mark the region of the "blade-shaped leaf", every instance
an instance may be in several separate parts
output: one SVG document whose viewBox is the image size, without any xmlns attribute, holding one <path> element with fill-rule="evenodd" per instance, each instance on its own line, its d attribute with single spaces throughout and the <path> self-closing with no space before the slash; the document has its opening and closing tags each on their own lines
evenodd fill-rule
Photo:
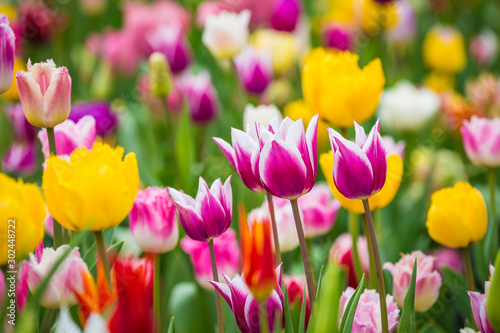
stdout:
<svg viewBox="0 0 500 333">
<path fill-rule="evenodd" d="M 316 292 L 316 302 L 319 302 L 320 293 L 319 292 L 321 287 L 324 265 L 322 265 L 320 271 L 318 279 L 317 289 Z"/>
<path fill-rule="evenodd" d="M 411 278 L 409 286 L 405 296 L 403 309 L 399 326 L 399 331 L 401 332 L 416 333 L 415 306 L 415 290 L 417 270 L 417 259 L 415 259 Z"/>
<path fill-rule="evenodd" d="M 364 289 L 365 285 L 365 274 L 363 274 L 359 284 L 355 292 L 350 299 L 344 312 L 339 332 L 345 333 L 349 333 L 351 332 L 357 307 L 360 297 Z"/>
<path fill-rule="evenodd" d="M 495 273 L 490 278 L 490 283 L 487 294 L 486 298 L 486 302 L 487 316 L 492 328 L 496 331 L 500 331 L 500 309 L 498 306 L 498 302 L 500 295 L 500 273 Z M 495 266 L 498 270 L 500 266 L 500 249 L 495 259 Z"/>
<path fill-rule="evenodd" d="M 284 308 L 285 326 L 285 330 L 284 328 L 285 333 L 294 333 L 294 332 L 291 315 L 290 310 L 287 288 L 285 284 L 284 299 Z"/>
<path fill-rule="evenodd" d="M 168 332 L 169 333 L 173 333 L 175 332 L 174 325 L 174 318 L 176 317 L 172 317 L 169 325 Z"/>
<path fill-rule="evenodd" d="M 304 333 L 305 329 L 305 320 L 306 306 L 306 302 L 307 298 L 305 294 L 306 289 L 307 291 L 305 284 L 303 288 L 304 292 L 302 299 L 302 303 L 300 315 L 299 325 L 298 332 L 300 333 Z"/>
</svg>

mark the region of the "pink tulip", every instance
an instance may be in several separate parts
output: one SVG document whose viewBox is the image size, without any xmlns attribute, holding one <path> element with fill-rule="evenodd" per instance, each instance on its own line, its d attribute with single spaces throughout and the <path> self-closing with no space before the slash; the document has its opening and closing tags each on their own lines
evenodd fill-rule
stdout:
<svg viewBox="0 0 500 333">
<path fill-rule="evenodd" d="M 478 328 L 481 333 L 493 333 L 495 332 L 491 326 L 487 316 L 486 303 L 486 294 L 487 294 L 490 282 L 486 280 L 485 285 L 485 292 L 486 293 L 482 294 L 478 292 L 468 291 L 471 303 L 472 312 L 473 312 L 474 319 Z M 495 268 L 490 264 L 489 268 L 490 274 L 490 279 L 494 272 L 495 272 Z"/>
<path fill-rule="evenodd" d="M 77 301 L 74 291 L 83 292 L 83 273 L 88 271 L 87 265 L 81 258 L 78 248 L 74 248 L 64 260 L 58 268 L 52 278 L 39 303 L 44 307 L 56 309 L 62 306 L 68 306 L 75 305 Z M 43 280 L 51 270 L 54 264 L 69 247 L 68 245 L 63 245 L 55 250 L 52 248 L 45 248 L 41 257 L 37 259 L 34 254 L 30 254 L 29 261 L 27 261 L 25 266 L 29 288 L 31 292 L 35 291 Z"/>
<path fill-rule="evenodd" d="M 197 124 L 203 125 L 215 120 L 219 112 L 219 103 L 216 90 L 213 86 L 209 72 L 201 72 L 196 75 L 194 74 L 187 74 L 178 79 L 178 83 L 181 93 L 187 101 L 190 116 L 192 121 Z"/>
<path fill-rule="evenodd" d="M 38 166 L 37 155 L 37 147 L 35 142 L 21 141 L 13 141 L 7 150 L 5 154 L 2 159 L 2 166 L 4 171 L 20 175 L 26 176 L 34 174 L 36 171 Z"/>
<path fill-rule="evenodd" d="M 11 86 L 12 82 L 14 66 L 15 42 L 15 36 L 13 31 L 9 24 L 8 18 L 5 14 L 1 14 L 0 17 L 0 83 L 0 94 L 2 94 L 8 90 Z"/>
<path fill-rule="evenodd" d="M 332 23 L 327 25 L 323 30 L 323 43 L 326 47 L 333 48 L 344 51 L 353 49 L 354 37 L 355 32 L 353 27 L 342 22 L 337 23 Z"/>
<path fill-rule="evenodd" d="M 380 306 L 379 295 L 375 290 L 365 289 L 361 295 L 359 301 L 355 314 L 352 329 L 352 333 L 377 333 L 382 332 L 382 329 L 380 319 Z M 398 306 L 391 295 L 386 296 L 389 332 L 392 332 L 398 324 L 399 312 Z M 340 301 L 339 322 L 340 325 L 340 319 L 343 316 L 348 303 L 355 291 L 353 287 L 348 287 L 342 294 Z"/>
<path fill-rule="evenodd" d="M 107 30 L 99 39 L 98 48 L 104 61 L 109 67 L 114 74 L 119 74 L 127 76 L 132 76 L 136 71 L 142 57 L 141 50 L 134 43 L 133 39 L 124 31 L 119 31 Z M 95 40 L 92 42 L 98 44 Z M 128 50 L 125 53 L 124 50 Z"/>
<path fill-rule="evenodd" d="M 209 239 L 218 237 L 226 231 L 230 225 L 232 220 L 232 194 L 230 181 L 232 176 L 229 176 L 223 185 L 219 178 L 209 188 L 205 180 L 201 176 L 199 179 L 199 186 L 196 198 L 190 196 L 172 188 L 167 189 L 178 211 L 181 224 L 187 235 L 194 240 L 203 241 L 207 242 Z"/>
<path fill-rule="evenodd" d="M 223 297 L 233 312 L 238 326 L 241 332 L 248 333 L 261 333 L 259 317 L 260 318 L 258 301 L 253 297 L 248 287 L 240 275 L 232 279 L 225 275 L 224 276 L 226 283 L 222 283 L 211 281 L 210 282 Z M 273 332 L 274 325 L 283 327 L 284 299 L 282 291 L 279 286 L 281 285 L 281 265 L 276 268 L 276 274 L 278 277 L 278 283 L 268 299 L 265 301 L 266 317 L 268 321 L 269 331 Z M 275 323 L 275 318 L 280 318 L 281 323 Z"/>
<path fill-rule="evenodd" d="M 71 80 L 66 67 L 56 67 L 55 63 L 50 59 L 45 62 L 37 63 L 33 65 L 28 60 L 28 72 L 22 71 L 17 72 L 16 79 L 19 95 L 23 108 L 26 117 L 31 124 L 39 127 L 52 128 L 66 120 L 69 115 L 71 107 Z"/>
<path fill-rule="evenodd" d="M 292 32 L 295 29 L 300 16 L 301 10 L 301 5 L 300 0 L 274 0 L 274 4 L 271 19 L 271 25 L 275 30 Z"/>
<path fill-rule="evenodd" d="M 239 267 L 239 257 L 240 253 L 235 231 L 233 229 L 229 229 L 214 240 L 214 248 L 219 276 L 219 280 L 223 280 L 223 274 L 231 278 L 237 274 Z M 188 237 L 184 237 L 181 242 L 182 249 L 190 256 L 194 269 L 195 278 L 201 286 L 207 289 L 211 289 L 212 285 L 208 281 L 213 279 L 209 248 L 207 243 L 194 240 Z"/>
<path fill-rule="evenodd" d="M 478 35 L 473 37 L 470 43 L 470 53 L 473 59 L 479 64 L 484 66 L 488 66 L 492 64 L 496 59 L 498 55 L 499 48 L 497 35 L 491 30 L 484 30 Z"/>
<path fill-rule="evenodd" d="M 435 269 L 441 272 L 442 268 L 447 268 L 452 269 L 459 273 L 463 272 L 463 261 L 462 256 L 460 250 L 446 247 L 441 247 L 437 249 L 430 252 L 431 255 L 435 257 L 435 261 L 434 266 Z"/>
<path fill-rule="evenodd" d="M 367 138 L 363 128 L 355 122 L 356 138 L 356 143 L 352 142 L 342 137 L 339 133 L 328 127 L 332 149 L 334 154 L 333 169 L 333 180 L 339 192 L 349 199 L 366 199 L 380 191 L 385 182 L 387 170 L 386 151 L 382 137 L 380 136 L 379 123 L 379 119 L 371 130 Z"/>
<path fill-rule="evenodd" d="M 420 251 L 415 251 L 410 254 L 404 255 L 395 265 L 391 263 L 385 263 L 383 268 L 389 271 L 393 277 L 393 289 L 394 297 L 399 306 L 403 307 L 405 297 L 410 281 L 414 264 L 414 260 L 417 259 L 417 273 L 415 291 L 415 312 L 425 312 L 432 307 L 438 298 L 442 280 L 441 276 L 435 268 L 435 258 L 424 254 Z"/>
<path fill-rule="evenodd" d="M 284 282 L 287 288 L 289 303 L 290 307 L 292 307 L 296 301 L 299 305 L 299 309 L 301 309 L 304 295 L 304 291 L 306 294 L 306 298 L 305 321 L 305 328 L 307 332 L 307 327 L 310 319 L 311 311 L 310 303 L 307 297 L 306 280 L 305 276 L 299 275 L 284 275 Z"/>
<path fill-rule="evenodd" d="M 187 68 L 191 61 L 191 52 L 187 41 L 180 28 L 174 25 L 175 26 L 161 26 L 148 37 L 148 40 L 151 46 L 153 52 L 160 52 L 165 55 L 169 63 L 170 68 L 173 73 L 177 73 Z"/>
<path fill-rule="evenodd" d="M 347 270 L 347 282 L 350 287 L 357 287 L 358 283 L 354 269 L 354 262 L 352 248 L 352 236 L 348 233 L 344 233 L 337 237 L 330 250 L 329 260 L 335 262 L 341 267 Z M 358 256 L 360 260 L 361 267 L 366 276 L 369 274 L 369 252 L 366 237 L 362 236 L 358 238 L 357 243 Z"/>
<path fill-rule="evenodd" d="M 27 303 L 28 299 L 29 288 L 28 283 L 28 271 L 26 268 L 27 263 L 28 262 L 24 261 L 18 265 L 18 269 L 16 289 L 16 297 L 17 305 L 19 313 L 23 312 Z"/>
<path fill-rule="evenodd" d="M 334 224 L 336 217 L 341 205 L 337 200 L 333 198 L 330 190 L 328 186 L 320 184 L 313 186 L 310 192 L 300 197 L 298 200 L 299 209 L 302 215 L 302 221 L 306 238 L 309 238 L 326 234 L 330 231 Z"/>
<path fill-rule="evenodd" d="M 32 142 L 35 140 L 35 130 L 34 126 L 29 123 L 25 115 L 21 104 L 11 104 L 7 109 L 7 113 L 13 133 L 14 137 L 16 140 Z"/>
<path fill-rule="evenodd" d="M 56 148 L 58 155 L 66 155 L 68 156 L 76 149 L 84 147 L 91 150 L 96 138 L 96 120 L 91 116 L 84 116 L 76 123 L 69 119 L 58 125 L 54 128 Z M 42 152 L 46 160 L 49 156 L 49 143 L 46 129 L 43 129 L 38 132 L 38 137 L 42 145 Z"/>
<path fill-rule="evenodd" d="M 272 56 L 269 52 L 257 50 L 251 46 L 247 46 L 243 51 L 234 57 L 234 63 L 238 77 L 240 82 L 247 92 L 254 94 L 259 94 L 265 91 L 273 76 L 272 61 Z"/>
<path fill-rule="evenodd" d="M 179 233 L 175 205 L 171 202 L 167 189 L 155 187 L 149 187 L 144 190 L 139 190 L 134 202 L 132 209 L 129 214 L 130 229 L 132 236 L 143 252 L 155 254 L 164 253 L 172 250 L 177 244 Z"/>
<path fill-rule="evenodd" d="M 465 120 L 462 125 L 461 132 L 465 151 L 470 160 L 475 164 L 480 166 L 495 167 L 500 166 L 500 118 L 486 119 L 488 118 L 480 118 L 476 116 L 472 116 L 471 120 Z"/>
</svg>

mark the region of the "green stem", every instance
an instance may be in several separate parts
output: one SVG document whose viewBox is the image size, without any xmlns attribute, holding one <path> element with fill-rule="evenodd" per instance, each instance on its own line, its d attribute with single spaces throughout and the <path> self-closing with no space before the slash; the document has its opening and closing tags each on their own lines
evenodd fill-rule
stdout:
<svg viewBox="0 0 500 333">
<path fill-rule="evenodd" d="M 219 333 L 223 333 L 224 331 L 224 327 L 223 316 L 221 299 L 220 295 L 216 290 L 215 292 L 216 300 L 216 304 L 218 323 L 218 329 Z M 208 242 L 210 253 L 212 269 L 213 277 L 214 281 L 217 282 L 219 281 L 218 276 L 214 247 L 213 243 L 213 239 L 210 239 Z"/>
<path fill-rule="evenodd" d="M 380 208 L 373 211 L 374 225 L 376 232 L 376 236 L 380 239 L 382 240 L 382 216 L 382 211 Z"/>
<path fill-rule="evenodd" d="M 490 209 L 491 211 L 492 233 L 494 236 L 495 241 L 496 241 L 494 245 L 495 251 L 498 247 L 498 228 L 496 210 L 496 199 L 495 176 L 495 169 L 493 168 L 489 168 L 488 171 L 488 180 L 490 192 L 490 204 L 491 208 Z M 496 250 L 494 254 L 495 256 L 496 252 Z"/>
<path fill-rule="evenodd" d="M 154 284 L 153 288 L 154 292 L 154 311 L 156 324 L 156 328 L 158 332 L 161 332 L 161 327 L 160 304 L 160 293 L 161 275 L 160 271 L 161 267 L 160 262 L 160 254 L 156 254 L 154 258 Z"/>
<path fill-rule="evenodd" d="M 277 225 L 276 221 L 274 208 L 273 197 L 271 194 L 268 193 L 266 194 L 267 198 L 268 206 L 270 213 L 272 225 L 273 235 L 275 254 L 275 266 L 279 265 L 281 262 L 281 257 L 279 241 Z"/>
<path fill-rule="evenodd" d="M 263 301 L 264 302 L 259 302 L 259 319 L 261 331 L 261 333 L 269 333 L 269 331 L 267 323 L 267 317 L 266 313 L 265 302 Z"/>
<path fill-rule="evenodd" d="M 367 227 L 366 220 L 366 216 L 362 219 L 365 221 L 362 225 L 363 226 L 363 230 L 367 243 L 368 250 L 369 256 L 369 285 L 370 289 L 373 289 L 378 291 L 378 287 L 376 278 L 376 273 L 375 262 L 373 252 L 372 244 L 371 240 L 369 236 L 369 231 Z"/>
<path fill-rule="evenodd" d="M 64 240 L 64 235 L 62 226 L 58 223 L 54 217 L 53 218 L 53 227 L 54 243 L 54 247 L 57 248 L 61 245 L 65 243 Z M 47 132 L 48 139 L 49 145 L 49 155 L 52 154 L 57 155 L 56 144 L 55 137 L 54 128 L 46 128 Z"/>
<path fill-rule="evenodd" d="M 298 206 L 297 199 L 292 199 L 290 200 L 293 212 L 295 223 L 299 241 L 302 258 L 305 272 L 306 279 L 309 298 L 310 304 L 312 309 L 315 302 L 315 298 L 316 290 L 314 283 L 313 273 L 312 270 L 306 242 L 301 220 Z"/>
<path fill-rule="evenodd" d="M 378 248 L 374 227 L 371 213 L 368 201 L 368 199 L 364 199 L 362 200 L 365 212 L 365 222 L 368 230 L 368 234 L 371 241 L 371 246 L 373 250 L 373 255 L 375 263 L 376 270 L 381 312 L 382 332 L 384 333 L 388 333 L 388 323 L 387 310 L 386 299 L 385 286 L 383 274 L 381 261 Z"/>
<path fill-rule="evenodd" d="M 354 267 L 354 271 L 357 283 L 358 283 L 363 272 L 360 261 L 359 256 L 357 245 L 357 241 L 359 237 L 359 225 L 356 213 L 349 212 L 348 214 L 349 218 L 348 225 L 351 235 L 352 239 L 352 252 Z"/>
<path fill-rule="evenodd" d="M 472 267 L 470 252 L 470 247 L 465 247 L 467 248 L 462 248 L 462 255 L 464 264 L 464 268 L 468 287 L 469 291 L 475 291 L 474 278 Z M 471 308 L 471 319 L 473 323 L 474 329 L 477 332 L 478 328 L 474 318 L 474 316 Z"/>
<path fill-rule="evenodd" d="M 46 309 L 46 311 L 41 325 L 41 329 L 40 332 L 51 332 L 51 327 L 57 312 L 57 310 L 53 309 Z"/>
<path fill-rule="evenodd" d="M 98 251 L 99 256 L 103 265 L 105 275 L 109 286 L 111 291 L 113 287 L 111 279 L 110 268 L 109 260 L 107 254 L 106 250 L 102 233 L 102 231 L 94 231 L 94 237 L 96 242 L 96 246 Z"/>
</svg>

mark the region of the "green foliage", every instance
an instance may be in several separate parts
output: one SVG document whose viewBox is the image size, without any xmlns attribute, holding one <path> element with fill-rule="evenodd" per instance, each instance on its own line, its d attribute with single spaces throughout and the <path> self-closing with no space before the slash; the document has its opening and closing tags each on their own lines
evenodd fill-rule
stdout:
<svg viewBox="0 0 500 333">
<path fill-rule="evenodd" d="M 496 331 L 500 331 L 500 308 L 498 304 L 500 297 L 500 273 L 494 273 L 490 280 L 490 284 L 486 296 L 486 304 L 487 316 L 492 328 Z M 500 267 L 500 249 L 497 254 L 494 267 Z"/>
<path fill-rule="evenodd" d="M 415 291 L 417 271 L 417 259 L 415 258 L 413 269 L 410 282 L 405 296 L 403 309 L 402 312 L 398 331 L 401 332 L 416 333 L 415 305 Z"/>
<path fill-rule="evenodd" d="M 349 333 L 351 332 L 357 307 L 360 297 L 364 290 L 365 284 L 365 275 L 363 274 L 359 284 L 354 293 L 350 299 L 347 305 L 343 315 L 339 331 L 343 333 Z"/>
</svg>

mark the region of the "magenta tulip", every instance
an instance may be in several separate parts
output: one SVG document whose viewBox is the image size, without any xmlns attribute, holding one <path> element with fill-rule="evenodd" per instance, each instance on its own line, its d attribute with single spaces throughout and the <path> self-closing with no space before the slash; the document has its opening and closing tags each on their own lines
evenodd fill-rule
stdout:
<svg viewBox="0 0 500 333">
<path fill-rule="evenodd" d="M 34 174 L 36 172 L 38 164 L 37 157 L 37 146 L 35 142 L 23 141 L 13 141 L 8 148 L 5 154 L 2 159 L 3 170 L 18 175 L 26 176 Z"/>
<path fill-rule="evenodd" d="M 129 214 L 130 230 L 133 237 L 138 246 L 146 253 L 158 254 L 170 251 L 176 246 L 179 233 L 175 207 L 171 200 L 167 189 L 155 187 L 149 187 L 144 190 L 139 190 L 134 202 L 132 209 Z"/>
<path fill-rule="evenodd" d="M 211 78 L 208 72 L 201 72 L 196 75 L 192 74 L 183 75 L 178 81 L 180 91 L 187 102 L 191 119 L 194 123 L 202 125 L 206 124 L 214 120 L 218 116 L 219 110 L 219 103 L 216 91 L 212 83 Z"/>
<path fill-rule="evenodd" d="M 346 139 L 333 129 L 328 128 L 332 150 L 334 155 L 333 168 L 333 180 L 339 192 L 349 199 L 366 199 L 380 191 L 385 183 L 387 170 L 386 151 L 382 137 L 380 136 L 379 123 L 379 119 L 371 130 L 367 138 L 363 128 L 355 122 L 356 138 L 356 143 L 352 142 Z"/>
<path fill-rule="evenodd" d="M 247 46 L 243 51 L 234 57 L 234 63 L 239 80 L 241 84 L 248 93 L 255 94 L 259 94 L 265 91 L 265 90 L 273 78 L 272 59 L 271 53 L 264 51 L 259 51 L 251 46 Z"/>
<path fill-rule="evenodd" d="M 178 212 L 181 224 L 187 235 L 194 240 L 203 241 L 207 242 L 211 239 L 218 237 L 227 230 L 231 223 L 232 219 L 232 194 L 230 182 L 231 176 L 222 184 L 221 179 L 217 179 L 210 188 L 202 177 L 199 178 L 199 185 L 198 192 L 195 198 L 172 188 L 168 188 L 169 193 Z"/>
<path fill-rule="evenodd" d="M 274 5 L 273 11 L 271 17 L 271 25 L 275 30 L 292 32 L 295 29 L 300 16 L 301 9 L 301 5 L 300 0 L 274 0 Z"/>
<path fill-rule="evenodd" d="M 2 94 L 8 90 L 11 86 L 13 78 L 14 63 L 15 45 L 15 36 L 13 31 L 9 24 L 8 18 L 5 14 L 1 14 L 0 17 L 0 94 Z"/>
<path fill-rule="evenodd" d="M 168 61 L 170 68 L 173 73 L 177 73 L 188 67 L 191 61 L 191 52 L 187 41 L 180 27 L 174 25 L 170 26 L 160 26 L 148 39 L 153 52 L 160 52 L 164 54 Z"/>
<path fill-rule="evenodd" d="M 461 132 L 465 151 L 470 160 L 475 164 L 480 166 L 495 167 L 500 166 L 500 118 L 496 118 L 490 119 L 474 116 L 469 120 L 465 120 L 462 125 Z"/>
</svg>

